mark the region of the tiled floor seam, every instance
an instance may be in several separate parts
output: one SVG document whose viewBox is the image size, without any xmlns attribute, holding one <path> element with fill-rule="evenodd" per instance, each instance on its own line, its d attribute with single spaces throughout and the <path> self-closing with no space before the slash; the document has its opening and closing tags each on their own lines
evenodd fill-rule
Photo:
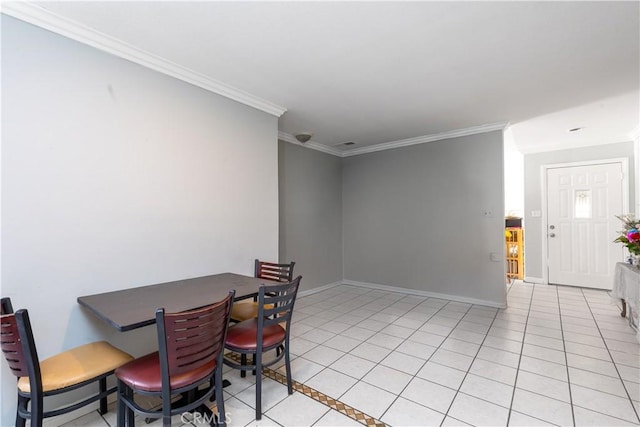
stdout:
<svg viewBox="0 0 640 427">
<path fill-rule="evenodd" d="M 365 373 L 363 375 L 361 378 L 353 377 L 351 378 L 354 378 L 358 380 L 359 381 L 363 381 L 363 378 L 370 372 L 378 366 L 382 365 L 379 363 L 381 362 L 375 362 L 374 366 L 369 370 Z M 425 320 L 419 328 L 416 329 L 416 332 L 421 327 L 428 322 L 429 318 L 430 319 L 442 309 L 442 307 L 439 308 L 439 309 L 426 320 Z M 361 357 L 350 353 L 354 350 L 353 349 L 345 353 L 345 354 L 349 354 L 355 357 Z M 357 384 L 356 382 L 353 386 L 344 391 L 343 395 L 347 393 L 351 388 Z M 394 348 L 398 348 L 403 343 L 409 339 L 407 338 L 405 338 L 402 343 L 398 344 L 399 345 Z M 397 399 L 396 397 L 390 406 L 394 404 Z M 361 344 L 367 342 L 367 340 L 363 340 Z M 419 303 L 415 305 L 414 308 L 420 305 L 420 303 Z M 422 367 L 428 360 L 427 358 L 423 364 Z M 413 374 L 412 379 L 416 377 Z M 369 318 L 368 316 L 365 320 Z M 375 331 L 378 333 L 379 333 L 379 331 Z M 384 412 L 383 415 L 380 417 L 384 416 Z M 377 344 L 373 344 L 371 345 L 375 345 Z M 356 347 L 354 349 L 358 347 L 356 345 Z M 357 323 L 356 325 L 353 326 L 357 326 Z M 402 353 L 405 354 L 407 353 Z M 369 359 L 364 359 L 367 360 Z M 344 374 L 347 375 L 349 374 Z M 373 362 L 372 360 L 371 362 Z M 368 382 L 367 384 L 369 384 Z M 399 398 L 399 395 L 398 396 Z"/>
<path fill-rule="evenodd" d="M 450 301 L 448 303 L 443 305 L 437 309 L 437 311 L 432 314 L 424 321 L 420 327 L 416 328 L 414 332 L 420 330 L 420 328 L 424 326 L 429 320 L 435 316 L 441 311 L 448 305 Z M 399 399 L 401 394 L 411 381 L 417 377 L 417 375 L 413 375 L 412 378 L 407 385 L 403 389 L 403 390 L 398 393 L 396 397 L 389 406 L 383 413 L 380 418 L 384 417 L 384 415 L 389 408 Z M 427 363 L 435 352 L 439 349 L 442 344 L 442 342 L 440 345 L 436 347 L 436 349 L 425 361 L 420 369 Z M 381 365 L 380 362 L 376 362 L 375 365 L 366 373 L 370 372 L 377 367 Z M 403 343 L 410 339 L 409 338 L 409 337 L 403 339 L 402 343 L 398 344 L 395 348 L 399 347 Z M 367 382 L 362 379 L 363 378 L 368 374 L 365 373 L 362 378 L 355 378 L 359 381 L 362 381 L 366 383 Z M 422 302 L 418 303 L 416 303 L 410 311 L 422 304 Z M 386 305 L 385 308 L 386 308 L 394 304 L 396 302 L 390 302 L 392 303 Z M 368 317 L 364 318 L 364 320 L 368 319 L 376 315 L 374 314 L 373 314 Z M 353 386 L 348 389 L 344 391 L 343 395 L 347 393 Z M 465 315 L 468 311 L 472 306 L 471 304 L 468 309 L 465 311 Z M 455 325 L 459 324 L 462 319 L 461 317 Z M 351 354 L 351 351 L 347 352 L 344 353 L 346 354 Z M 413 402 L 422 406 L 424 406 L 423 405 L 417 402 Z M 377 387 L 376 385 L 370 384 L 371 385 L 375 387 Z M 380 331 L 376 331 L 376 333 L 380 333 Z M 393 322 L 388 323 L 393 325 Z M 357 326 L 357 324 L 355 325 L 351 325 L 353 326 Z M 355 382 L 354 386 L 357 384 Z M 451 330 L 455 329 L 455 327 Z M 366 342 L 366 340 L 362 342 Z M 395 349 L 391 349 L 392 351 Z M 448 337 L 449 335 L 445 336 Z M 373 417 L 369 417 L 372 418 L 373 420 Z M 356 421 L 358 421 L 357 418 Z M 335 334 L 338 335 L 340 334 Z M 355 356 L 358 357 L 360 356 Z M 324 367 L 327 368 L 329 367 Z M 351 377 L 354 378 L 356 377 Z M 433 408 L 428 408 L 431 409 Z"/>
<path fill-rule="evenodd" d="M 574 427 L 576 424 L 576 419 L 575 415 L 573 397 L 572 395 L 571 378 L 569 370 L 569 363 L 567 354 L 566 343 L 564 337 L 564 329 L 562 319 L 562 312 L 560 304 L 560 297 L 558 287 L 556 287 L 556 293 L 558 304 L 559 322 L 563 348 L 567 378 L 567 383 L 569 395 L 569 401 L 571 408 L 571 413 Z M 581 291 L 582 296 L 586 300 L 583 293 Z"/>
<path fill-rule="evenodd" d="M 304 384 L 292 379 L 292 386 L 293 390 L 297 391 L 314 400 L 325 405 L 334 410 L 366 426 L 383 427 L 387 425 L 375 418 L 363 412 L 308 386 Z M 286 386 L 287 382 L 286 376 L 270 368 L 263 368 L 263 375 Z M 225 356 L 231 358 L 238 363 L 240 363 L 240 357 L 236 354 L 229 354 Z"/>
<path fill-rule="evenodd" d="M 473 306 L 471 303 L 465 311 L 463 316 L 459 318 L 454 327 L 452 327 L 450 332 L 446 335 L 441 343 L 437 346 L 433 352 L 424 362 L 404 388 L 399 392 L 391 403 L 381 416 L 381 419 L 401 396 L 401 395 L 411 382 L 416 378 L 424 379 L 417 377 L 417 373 L 430 361 L 432 356 L 440 349 L 442 345 L 460 323 L 464 317 Z M 443 310 L 449 303 L 442 306 L 426 320 L 414 331 L 418 331 L 431 319 Z M 397 348 L 405 342 L 409 340 L 410 337 L 406 337 L 396 348 Z M 414 401 L 410 399 L 406 398 L 408 400 L 421 406 L 425 406 L 423 404 Z M 436 412 L 442 413 L 442 412 L 426 406 L 425 407 Z M 380 361 L 371 369 L 373 370 L 376 366 L 380 365 Z M 446 418 L 447 414 L 443 414 Z M 415 306 L 421 305 L 419 303 Z M 436 335 L 443 336 L 438 334 L 433 334 Z M 423 380 L 430 381 L 425 379 Z"/>
<path fill-rule="evenodd" d="M 535 286 L 532 286 L 531 290 L 529 294 L 529 306 L 527 312 L 527 316 L 526 320 L 524 324 L 523 335 L 523 339 L 521 344 L 520 353 L 518 357 L 518 364 L 516 368 L 516 375 L 514 380 L 513 389 L 509 406 L 509 410 L 506 423 L 507 427 L 510 423 L 511 417 L 513 410 L 513 404 L 517 387 L 517 381 L 521 363 L 522 359 L 522 353 L 524 349 L 524 337 L 525 337 L 528 324 L 529 316 L 533 302 L 533 297 Z M 513 288 L 513 284 L 509 290 L 511 291 Z"/>
<path fill-rule="evenodd" d="M 316 401 L 325 405 L 349 417 L 362 424 L 369 426 L 384 427 L 384 423 L 369 415 L 337 400 L 330 397 L 323 393 L 303 384 L 293 380 L 292 385 L 293 389 Z M 267 368 L 264 372 L 265 376 L 286 385 L 287 383 L 285 376 L 271 369 Z"/>
<path fill-rule="evenodd" d="M 436 311 L 435 313 L 431 314 L 427 320 L 425 320 L 419 328 L 416 329 L 416 331 L 420 329 L 425 324 L 443 308 L 448 304 L 445 304 Z M 376 362 L 374 366 L 368 371 L 364 374 L 362 378 L 352 377 L 353 378 L 359 380 L 357 381 L 362 381 L 362 379 L 368 373 L 372 371 L 376 367 L 380 365 L 380 362 Z M 403 343 L 408 340 L 408 338 L 404 338 L 402 343 L 398 344 L 395 348 L 399 347 Z M 417 303 L 413 306 L 412 311 L 416 307 L 420 305 L 421 305 L 421 303 Z M 375 314 L 373 314 L 368 317 L 364 318 L 364 320 L 366 320 L 373 316 L 375 316 Z M 353 349 L 351 350 L 344 353 L 346 354 L 350 354 Z M 394 301 L 386 306 L 387 307 L 394 304 Z M 367 340 L 363 340 L 360 344 L 367 342 Z M 349 387 L 343 394 L 348 392 L 350 388 Z M 374 331 L 374 332 L 378 333 L 382 333 L 379 331 Z M 299 355 L 299 357 L 303 357 L 304 359 L 304 355 Z M 357 323 L 356 325 L 352 325 L 352 327 L 359 325 Z M 359 357 L 361 356 L 353 355 L 355 357 Z M 394 323 L 392 321 L 389 325 Z M 427 363 L 428 359 L 424 362 Z M 396 349 L 392 349 L 393 352 Z M 369 328 L 365 328 L 363 329 L 367 329 Z M 335 335 L 339 335 L 341 334 L 337 334 Z M 377 344 L 373 344 L 371 345 L 375 345 Z M 357 348 L 357 346 L 353 348 Z M 405 354 L 407 353 L 402 353 Z M 327 368 L 329 367 L 324 367 Z M 344 374 L 347 375 L 349 374 Z"/>
<path fill-rule="evenodd" d="M 424 362 L 404 388 L 399 392 L 381 416 L 382 419 L 386 413 L 397 401 L 401 396 L 401 395 L 415 378 L 420 378 L 416 376 L 420 371 L 430 360 L 433 355 L 440 349 L 442 345 L 453 331 L 455 329 L 455 325 L 442 342 L 437 346 L 433 352 Z M 448 303 L 442 306 L 426 320 L 422 324 L 421 326 L 414 331 L 414 333 L 418 331 L 431 319 L 444 309 L 448 304 Z M 403 344 L 405 342 L 409 340 L 410 336 L 403 340 L 396 348 Z M 421 406 L 425 406 L 423 404 L 414 401 L 410 399 L 406 399 Z M 456 326 L 462 321 L 463 317 L 457 320 Z M 377 367 L 375 366 L 381 365 L 379 361 L 369 372 Z M 465 315 L 472 306 L 471 304 L 465 312 Z M 435 411 L 441 413 L 440 411 L 436 411 L 435 409 L 427 407 L 427 408 Z"/>
<path fill-rule="evenodd" d="M 393 367 L 398 365 L 391 364 L 393 363 L 383 364 L 386 356 L 377 362 L 370 361 L 367 365 L 372 365 L 372 370 L 383 366 L 409 375 L 403 378 L 409 381 L 408 384 L 419 378 L 426 381 L 443 386 L 452 391 L 455 391 L 454 397 L 449 404 L 446 413 L 441 412 L 429 407 L 429 401 L 420 402 L 408 399 L 416 404 L 436 412 L 443 415 L 441 425 L 444 424 L 448 425 L 452 422 L 458 422 L 463 423 L 464 421 L 458 417 L 453 417 L 448 413 L 454 410 L 457 415 L 458 406 L 453 404 L 458 396 L 461 397 L 457 400 L 462 400 L 467 399 L 462 396 L 471 396 L 479 401 L 487 402 L 494 405 L 504 408 L 506 408 L 507 402 L 509 402 L 507 421 L 507 425 L 518 420 L 529 418 L 531 425 L 536 425 L 535 420 L 539 420 L 539 424 L 550 422 L 543 419 L 548 418 L 558 423 L 558 419 L 550 414 L 548 416 L 544 415 L 546 411 L 540 412 L 532 411 L 529 406 L 520 408 L 520 403 L 522 403 L 521 398 L 516 392 L 520 370 L 523 373 L 531 373 L 545 378 L 558 379 L 558 376 L 554 377 L 548 376 L 548 371 L 545 375 L 534 371 L 541 370 L 532 365 L 529 369 L 523 369 L 522 366 L 529 367 L 529 362 L 535 362 L 532 360 L 526 360 L 529 358 L 540 360 L 556 365 L 563 365 L 561 354 L 554 354 L 559 357 L 549 357 L 555 361 L 544 359 L 546 353 L 541 349 L 550 349 L 558 351 L 563 351 L 564 355 L 564 362 L 567 372 L 567 382 L 569 386 L 568 392 L 571 397 L 569 402 L 566 401 L 564 397 L 567 392 L 563 390 L 563 394 L 558 396 L 561 398 L 553 398 L 546 394 L 546 390 L 539 387 L 532 387 L 538 390 L 538 392 L 531 391 L 520 387 L 521 392 L 531 393 L 532 398 L 534 396 L 549 398 L 559 402 L 564 402 L 570 405 L 572 417 L 573 425 L 578 425 L 579 422 L 584 421 L 580 418 L 583 416 L 588 416 L 589 412 L 586 411 L 593 411 L 592 414 L 595 418 L 599 415 L 610 417 L 610 425 L 616 425 L 616 420 L 620 420 L 620 422 L 628 422 L 635 417 L 638 417 L 639 410 L 638 407 L 633 404 L 633 399 L 631 399 L 631 392 L 633 392 L 633 379 L 628 382 L 622 379 L 622 373 L 627 377 L 634 371 L 627 371 L 625 367 L 638 368 L 638 366 L 633 364 L 633 358 L 630 358 L 629 355 L 635 355 L 635 349 L 633 347 L 627 348 L 623 345 L 618 343 L 626 342 L 626 335 L 622 335 L 623 331 L 616 329 L 618 319 L 614 319 L 613 314 L 605 310 L 600 313 L 600 304 L 605 304 L 602 303 L 604 296 L 599 299 L 596 299 L 596 295 L 589 293 L 588 290 L 577 290 L 573 287 L 568 291 L 556 286 L 555 289 L 546 289 L 552 287 L 548 286 L 532 285 L 528 284 L 521 286 L 516 285 L 514 289 L 511 284 L 508 288 L 509 293 L 508 298 L 509 301 L 516 301 L 515 304 L 509 304 L 509 309 L 505 310 L 498 310 L 493 313 L 493 318 L 487 330 L 483 333 L 477 331 L 483 328 L 470 328 L 469 331 L 481 334 L 484 336 L 483 337 L 463 336 L 466 338 L 462 338 L 452 335 L 457 328 L 467 330 L 462 325 L 466 325 L 477 319 L 481 321 L 478 326 L 487 327 L 478 316 L 484 317 L 485 313 L 481 313 L 474 309 L 475 305 L 471 304 L 466 304 L 463 306 L 458 305 L 453 301 L 446 302 L 445 305 L 439 306 L 438 301 L 433 303 L 434 306 L 424 303 L 430 298 L 422 299 L 419 303 L 412 299 L 412 300 L 403 301 L 406 304 L 399 304 L 393 308 L 398 310 L 392 310 L 391 307 L 398 303 L 403 303 L 402 298 L 391 301 L 396 295 L 387 296 L 383 295 L 375 295 L 375 299 L 368 302 L 373 308 L 378 303 L 377 305 L 383 307 L 379 310 L 388 309 L 392 312 L 387 312 L 383 321 L 385 325 L 383 329 L 391 325 L 393 325 L 396 320 L 390 320 L 399 316 L 403 317 L 411 311 L 416 310 L 415 313 L 421 312 L 415 308 L 424 306 L 425 310 L 424 319 L 427 320 L 420 319 L 417 315 L 413 317 L 409 317 L 406 319 L 419 320 L 422 322 L 420 326 L 411 325 L 411 326 L 398 325 L 413 330 L 412 334 L 419 330 L 426 325 L 431 324 L 437 324 L 442 326 L 442 329 L 434 327 L 424 331 L 432 334 L 439 335 L 442 340 L 438 346 L 430 345 L 433 350 L 432 352 L 426 360 L 421 358 L 425 356 L 421 354 L 420 361 L 416 360 L 412 366 L 412 369 L 418 368 L 412 376 L 412 370 L 406 372 Z M 494 379 L 489 375 L 485 376 L 482 374 L 474 372 L 470 372 L 471 367 L 475 361 L 480 359 L 495 363 L 501 366 L 513 368 L 517 365 L 513 385 L 513 391 L 510 402 L 508 399 L 508 391 L 504 390 L 504 399 L 494 401 L 484 399 L 489 396 L 477 397 L 469 394 L 462 390 L 464 383 L 470 376 L 470 374 L 478 375 L 491 380 L 500 382 L 502 381 Z M 586 373 L 590 373 L 594 374 L 603 375 L 610 378 L 614 378 L 622 382 L 623 389 L 616 389 L 605 387 L 606 390 L 599 390 L 597 383 L 587 382 L 584 384 L 591 384 L 591 386 L 587 386 L 578 384 L 574 384 L 574 386 L 579 386 L 579 391 L 576 391 L 576 399 L 579 393 L 590 393 L 586 390 L 593 390 L 602 393 L 602 398 L 607 398 L 604 394 L 617 397 L 619 399 L 623 399 L 631 403 L 633 410 L 627 413 L 624 416 L 631 419 L 619 418 L 618 414 L 615 411 L 611 413 L 601 412 L 603 411 L 612 412 L 604 407 L 600 407 L 598 410 L 594 410 L 594 408 L 582 406 L 585 405 L 589 406 L 589 402 L 578 399 L 583 405 L 578 405 L 573 402 L 573 399 L 571 387 L 571 377 L 569 377 L 569 369 L 573 374 L 585 375 L 586 379 Z M 408 387 L 403 387 L 401 392 L 396 392 L 402 387 L 395 387 L 393 393 L 396 396 L 388 396 L 392 404 L 387 405 L 387 401 L 383 402 L 386 408 L 379 406 L 374 407 L 377 408 L 385 409 L 384 412 L 371 408 L 366 410 L 370 412 L 374 412 L 379 419 L 376 419 L 368 414 L 365 414 L 355 408 L 351 407 L 353 416 L 341 412 L 337 409 L 330 406 L 331 403 L 329 399 L 332 399 L 335 406 L 341 403 L 340 399 L 344 397 L 346 401 L 350 401 L 344 396 L 351 387 L 347 391 L 336 393 L 331 393 L 337 396 L 337 400 L 326 395 L 322 397 L 319 391 L 307 386 L 303 383 L 294 382 L 296 389 L 300 394 L 310 398 L 314 401 L 321 403 L 326 408 L 330 408 L 325 410 L 325 415 L 334 412 L 329 409 L 333 409 L 338 412 L 361 424 L 368 425 L 376 425 L 376 422 L 382 423 L 380 425 L 384 425 L 383 419 L 384 417 L 395 416 L 388 411 L 393 411 L 392 407 L 397 406 L 401 396 L 405 399 L 407 398 L 399 395 Z M 456 381 L 460 381 L 456 391 L 455 382 L 446 381 L 442 383 L 436 378 L 426 374 L 425 377 L 435 378 L 432 380 L 428 380 L 418 375 L 427 363 L 432 364 L 442 365 L 454 370 L 465 372 L 462 368 L 465 364 L 451 363 L 457 367 L 445 365 L 443 363 L 449 363 L 445 360 L 438 357 L 438 361 L 432 360 L 437 352 L 441 350 L 445 351 L 445 347 L 451 347 L 453 346 L 446 344 L 447 342 L 455 347 L 456 347 L 456 350 L 446 348 L 447 352 L 454 352 L 452 353 L 440 353 L 440 356 L 448 354 L 454 357 L 454 353 L 467 356 L 468 359 L 461 358 L 461 361 L 466 360 L 467 364 L 470 359 L 471 366 L 468 367 L 464 376 L 459 373 L 455 375 Z M 538 340 L 537 337 L 542 337 L 559 339 L 557 335 L 550 330 L 548 335 L 544 329 L 536 329 L 539 328 L 551 327 L 543 324 L 545 323 L 543 318 L 534 317 L 532 313 L 538 303 L 544 306 L 548 304 L 552 305 L 554 301 L 557 305 L 560 315 L 559 323 L 560 325 L 558 330 L 561 337 L 563 350 L 559 350 L 560 345 L 559 344 L 555 347 L 547 347 L 542 344 L 554 344 L 550 341 Z M 519 347 L 510 343 L 501 344 L 501 342 L 495 341 L 489 342 L 495 344 L 493 347 L 486 344 L 491 330 L 500 327 L 508 330 L 508 323 L 514 323 L 514 328 L 513 330 L 519 332 L 520 327 L 516 327 L 515 323 L 520 323 L 523 325 L 522 338 L 520 345 L 520 353 L 508 350 L 500 347 L 512 348 L 510 350 Z M 577 342 L 567 340 L 564 334 L 575 334 L 581 334 L 592 336 L 588 332 L 582 332 L 580 328 L 584 325 L 584 331 L 588 328 L 592 328 L 593 336 L 597 337 L 603 341 L 603 347 L 594 346 L 595 341 Z M 393 352 L 400 352 L 409 356 L 416 354 L 414 353 L 397 350 L 399 346 L 409 341 L 410 337 L 403 338 L 404 334 L 400 333 L 405 331 L 398 331 L 400 342 L 394 349 L 389 349 L 390 343 L 384 343 L 383 341 L 379 341 L 382 345 L 377 344 L 375 341 L 371 343 L 369 343 L 386 349 Z M 589 360 L 598 361 L 604 361 L 605 354 L 604 349 L 606 349 L 609 359 L 607 362 L 613 366 L 616 370 L 610 369 L 610 372 L 605 370 L 606 374 L 598 372 L 598 364 L 593 365 Z M 535 343 L 530 342 L 527 344 L 534 346 L 539 346 L 541 353 L 536 352 L 537 356 L 532 356 L 522 353 L 525 347 L 525 339 L 528 337 L 533 338 Z M 485 354 L 480 354 L 481 350 L 488 347 L 502 351 L 506 353 L 512 353 L 505 359 L 499 358 L 503 363 L 497 361 L 493 361 L 490 356 L 492 355 L 498 355 L 493 350 L 489 351 Z M 355 376 L 353 378 L 357 381 L 354 385 L 358 384 L 360 382 L 370 384 L 368 381 L 372 381 L 381 384 L 376 377 L 374 377 L 370 370 L 359 378 Z M 264 373 L 266 377 L 282 384 L 286 384 L 286 380 L 284 376 L 280 371 L 280 366 L 277 371 L 272 366 L 273 373 L 280 376 L 280 380 L 270 377 L 267 372 Z M 323 298 L 315 300 L 313 304 L 308 304 L 312 309 L 314 304 L 325 300 L 324 307 L 333 302 L 331 301 L 336 299 L 336 295 L 331 295 L 326 298 L 323 294 Z M 458 340 L 478 345 L 478 349 L 475 353 L 475 356 L 471 357 L 473 353 L 473 347 L 468 348 L 470 351 L 463 352 L 466 346 L 459 342 L 450 340 L 453 339 Z M 578 368 L 574 366 L 569 366 L 569 360 L 573 361 L 572 357 L 580 356 L 581 360 L 584 360 L 585 365 L 580 364 L 581 368 Z M 574 314 L 579 311 L 582 313 L 587 313 L 586 309 L 590 311 L 591 319 L 580 317 L 582 316 L 575 317 Z M 596 353 L 593 353 L 594 356 L 599 356 L 602 358 L 588 356 L 584 354 L 589 352 L 591 348 L 597 348 L 602 349 Z M 454 303 L 443 315 L 447 315 L 447 319 L 437 315 L 452 302 Z M 502 340 L 511 341 L 517 341 L 513 339 L 515 335 L 507 334 L 511 336 L 508 338 L 497 337 Z M 322 363 L 320 364 L 323 369 L 331 369 L 331 363 Z M 275 425 L 287 425 L 286 421 L 280 420 L 274 420 Z M 434 316 L 438 316 L 438 320 L 442 318 L 443 322 L 429 322 Z M 322 425 L 322 417 L 316 421 L 312 422 L 310 425 Z M 368 314 L 366 318 L 361 318 L 361 320 L 370 319 L 374 319 L 376 315 Z M 330 331 L 334 336 L 341 336 L 344 331 L 340 332 Z M 350 354 L 352 349 L 348 351 L 343 350 L 340 348 L 334 348 L 346 354 Z M 378 385 L 372 384 L 372 386 L 385 390 L 387 389 L 382 385 Z M 622 360 L 623 363 L 619 363 L 612 358 L 615 353 L 616 359 Z M 109 422 L 101 416 L 101 420 L 108 426 Z M 448 334 L 444 335 L 445 331 L 445 327 L 451 329 Z M 574 322 L 564 322 L 569 318 L 577 320 Z M 563 307 L 567 307 L 569 311 L 567 313 L 563 313 Z M 506 377 L 504 384 L 509 384 L 510 378 Z M 395 418 L 390 418 L 385 421 L 393 423 Z M 360 412 L 360 420 L 356 417 L 357 412 Z M 535 320 L 542 320 L 541 324 L 532 321 Z M 377 334 L 382 333 L 380 329 L 377 331 L 372 331 Z M 473 417 L 469 418 L 464 416 L 462 417 L 472 420 L 477 419 Z M 184 427 L 192 427 L 192 424 L 185 424 Z M 528 309 L 523 302 L 528 301 Z M 582 373 L 574 372 L 575 369 L 584 372 Z M 255 421 L 246 425 L 248 426 L 254 425 Z M 431 314 L 430 309 L 437 310 L 436 312 L 432 313 Z M 318 314 L 316 313 L 309 316 L 310 317 L 314 317 Z M 555 322 L 559 320 L 547 319 L 547 320 Z M 351 328 L 357 325 L 349 323 Z M 605 336 L 614 336 L 614 338 L 605 338 Z M 367 342 L 367 340 L 360 341 L 358 338 L 359 343 Z M 305 383 L 309 383 L 309 379 L 304 379 Z M 443 405 L 439 408 L 444 409 L 447 405 Z M 502 324 L 498 325 L 497 320 L 500 320 Z M 450 323 L 455 319 L 454 326 Z M 522 410 L 514 410 L 514 407 L 519 408 Z M 336 319 L 328 319 L 327 322 L 332 321 Z M 513 371 L 509 377 L 514 377 Z M 576 338 L 583 341 L 581 336 Z M 568 353 L 567 348 L 571 349 L 572 351 Z M 569 344 L 573 343 L 578 344 L 575 346 Z M 357 294 L 360 296 L 364 296 L 366 294 Z M 589 323 L 592 321 L 594 322 L 593 326 Z M 365 382 L 365 378 L 368 374 L 369 376 Z M 523 387 L 527 387 L 527 385 L 522 383 Z M 597 392 L 592 394 L 597 397 Z M 582 301 L 582 308 L 579 310 L 580 306 Z M 580 319 L 584 319 L 584 322 L 580 322 Z M 298 391 L 298 387 L 302 387 L 302 389 Z M 467 412 L 461 412 L 461 414 L 467 414 Z M 518 357 L 512 356 L 517 353 Z M 448 386 L 444 386 L 445 383 L 450 385 Z M 521 382 L 525 378 L 520 378 Z M 408 310 L 403 313 L 401 312 L 404 310 Z M 389 331 L 384 333 L 391 334 Z M 558 373 L 561 375 L 563 370 Z M 321 386 L 317 387 L 324 390 Z M 567 410 L 566 415 L 570 412 Z M 339 309 L 335 311 L 341 312 Z M 551 325 L 549 321 L 547 325 Z M 392 331 L 390 332 L 394 333 L 397 331 Z M 527 352 L 529 352 L 529 348 L 527 348 Z M 302 358 L 304 360 L 308 360 L 303 357 Z M 461 376 L 463 380 L 459 380 Z M 356 402 L 355 405 L 360 406 Z M 503 412 L 501 416 L 505 416 Z M 634 423 L 638 423 L 637 419 Z M 325 402 L 320 401 L 325 399 Z M 465 323 L 465 316 L 467 321 Z M 301 354 L 297 356 L 304 356 Z M 577 381 L 581 383 L 584 381 Z M 544 418 L 537 418 L 540 416 Z M 462 349 L 458 346 L 461 345 Z M 470 392 L 477 394 L 473 391 Z M 375 326 L 373 323 L 371 326 Z M 372 358 L 375 360 L 378 358 Z M 315 376 L 314 374 L 311 378 Z M 275 387 L 280 388 L 280 386 Z"/>
<path fill-rule="evenodd" d="M 463 385 L 465 380 L 469 374 L 471 368 L 475 362 L 484 342 L 485 342 L 489 332 L 500 310 L 496 310 L 494 314 L 493 318 L 482 341 L 479 345 L 475 355 L 474 356 L 462 379 L 450 404 L 449 405 L 445 414 L 445 417 L 450 416 L 449 413 L 459 393 L 467 394 L 460 390 Z M 470 397 L 476 398 L 474 395 Z M 490 402 L 488 402 L 494 404 L 496 403 Z M 469 310 L 464 314 L 468 313 Z M 459 324 L 462 319 L 460 319 Z M 456 328 L 454 327 L 452 331 Z M 473 306 L 472 305 L 469 309 Z"/>
<path fill-rule="evenodd" d="M 569 368 L 593 374 L 593 373 L 611 378 L 619 378 L 613 376 L 597 372 L 571 366 L 566 365 L 568 369 Z M 522 371 L 541 376 L 546 378 L 553 379 L 558 379 L 556 377 L 550 376 L 543 373 L 525 369 L 520 369 Z M 586 388 L 604 393 L 609 394 L 613 396 L 621 397 L 621 396 L 587 386 L 581 384 L 580 387 Z M 536 358 L 537 360 L 541 360 L 546 362 L 555 364 L 560 366 L 564 366 L 558 363 L 549 361 L 542 359 Z M 527 357 L 535 358 L 531 356 L 527 356 Z M 598 360 L 597 358 L 593 360 Z"/>
<path fill-rule="evenodd" d="M 597 321 L 591 310 L 590 304 L 588 300 L 584 294 L 584 290 L 581 288 L 581 292 L 586 302 L 594 321 L 603 341 L 608 354 L 613 364 L 614 368 L 618 374 L 619 378 L 626 393 L 629 401 L 639 423 L 640 421 L 640 416 L 636 407 L 633 403 L 633 401 L 629 392 L 616 363 L 610 350 L 606 340 L 603 336 Z"/>
</svg>

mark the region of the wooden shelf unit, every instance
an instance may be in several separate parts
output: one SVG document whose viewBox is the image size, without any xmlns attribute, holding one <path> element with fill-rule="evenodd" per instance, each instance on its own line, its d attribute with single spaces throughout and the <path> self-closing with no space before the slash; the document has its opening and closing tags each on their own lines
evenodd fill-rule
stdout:
<svg viewBox="0 0 640 427">
<path fill-rule="evenodd" d="M 524 270 L 523 263 L 524 259 L 523 248 L 523 229 L 519 227 L 505 227 L 505 233 L 506 253 L 505 257 L 507 265 L 507 280 L 510 281 L 514 279 L 522 280 L 524 277 Z"/>
</svg>

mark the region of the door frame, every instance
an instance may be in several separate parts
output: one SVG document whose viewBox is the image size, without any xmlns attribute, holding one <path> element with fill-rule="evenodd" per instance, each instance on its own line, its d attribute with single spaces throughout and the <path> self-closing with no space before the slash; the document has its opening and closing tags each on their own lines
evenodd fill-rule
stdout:
<svg viewBox="0 0 640 427">
<path fill-rule="evenodd" d="M 596 160 L 565 163 L 547 164 L 541 166 L 541 226 L 542 248 L 542 259 L 543 263 L 542 267 L 543 283 L 549 285 L 549 277 L 548 243 L 549 237 L 547 231 L 548 227 L 547 208 L 547 170 L 565 167 L 587 166 L 616 163 L 621 164 L 622 174 L 622 210 L 621 214 L 629 213 L 629 162 L 627 157 L 622 158 L 617 158 Z"/>
</svg>

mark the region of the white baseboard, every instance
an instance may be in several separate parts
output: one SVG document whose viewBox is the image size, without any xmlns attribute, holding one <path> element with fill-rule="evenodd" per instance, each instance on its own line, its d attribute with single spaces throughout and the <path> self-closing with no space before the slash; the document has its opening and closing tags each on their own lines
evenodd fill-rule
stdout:
<svg viewBox="0 0 640 427">
<path fill-rule="evenodd" d="M 546 284 L 546 283 L 543 278 L 527 276 L 524 277 L 524 282 L 530 283 L 541 284 Z"/>
<path fill-rule="evenodd" d="M 332 288 L 339 285 L 343 283 L 342 281 L 338 281 L 336 282 L 321 286 L 315 288 L 302 291 L 298 292 L 298 297 L 302 297 L 307 296 L 324 291 L 325 290 Z"/>
<path fill-rule="evenodd" d="M 451 300 L 453 301 L 486 306 L 496 308 L 507 308 L 506 303 L 502 303 L 472 298 L 433 292 L 385 285 L 349 280 L 343 280 L 342 284 L 369 288 L 374 289 L 407 294 L 412 295 Z"/>
</svg>

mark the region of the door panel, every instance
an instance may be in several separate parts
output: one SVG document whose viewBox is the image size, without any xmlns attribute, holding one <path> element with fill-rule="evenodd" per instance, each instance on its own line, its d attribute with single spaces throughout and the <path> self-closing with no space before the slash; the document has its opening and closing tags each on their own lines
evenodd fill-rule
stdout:
<svg viewBox="0 0 640 427">
<path fill-rule="evenodd" d="M 612 288 L 614 264 L 623 259 L 622 246 L 612 242 L 617 236 L 616 231 L 621 227 L 615 215 L 623 214 L 622 191 L 622 165 L 618 163 L 579 166 L 551 168 L 547 169 L 547 219 L 548 263 L 549 283 L 608 289 Z"/>
</svg>

